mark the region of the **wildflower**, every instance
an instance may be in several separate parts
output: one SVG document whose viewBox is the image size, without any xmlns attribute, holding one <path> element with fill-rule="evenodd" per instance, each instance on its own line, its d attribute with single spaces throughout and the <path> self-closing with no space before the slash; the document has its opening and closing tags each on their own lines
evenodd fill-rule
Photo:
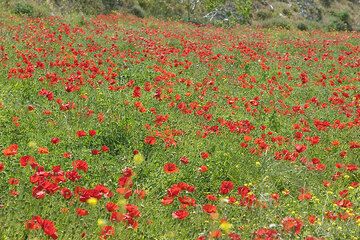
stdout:
<svg viewBox="0 0 360 240">
<path fill-rule="evenodd" d="M 223 181 L 221 184 L 219 192 L 220 192 L 220 194 L 224 195 L 229 193 L 234 187 L 234 186 L 233 182 L 229 181 Z"/>
<path fill-rule="evenodd" d="M 34 141 L 29 141 L 28 146 L 31 148 L 36 148 L 37 147 L 37 143 Z"/>
<path fill-rule="evenodd" d="M 144 140 L 145 143 L 150 145 L 154 145 L 156 142 L 156 138 L 152 136 L 147 136 Z"/>
<path fill-rule="evenodd" d="M 18 145 L 17 144 L 13 144 L 11 145 L 2 151 L 5 156 L 12 156 L 17 154 L 18 149 Z"/>
<path fill-rule="evenodd" d="M 95 206 L 97 204 L 98 200 L 97 198 L 91 197 L 85 201 L 90 205 Z"/>
<path fill-rule="evenodd" d="M 173 211 L 172 216 L 173 218 L 181 220 L 186 218 L 189 214 L 189 212 L 185 210 L 178 210 L 174 212 Z"/>
<path fill-rule="evenodd" d="M 199 171 L 203 173 L 208 171 L 208 167 L 205 165 L 203 165 L 199 167 Z"/>
<path fill-rule="evenodd" d="M 205 206 L 204 204 L 202 208 L 203 210 L 203 211 L 210 214 L 211 213 L 215 213 L 217 210 L 216 206 L 215 206 L 211 204 L 205 204 Z"/>
<path fill-rule="evenodd" d="M 144 160 L 144 158 L 142 154 L 140 153 L 138 153 L 134 155 L 133 159 L 135 164 L 137 165 L 141 164 Z"/>
<path fill-rule="evenodd" d="M 282 221 L 282 223 L 283 227 L 286 232 L 294 232 L 294 234 L 298 235 L 301 231 L 303 224 L 301 220 L 296 218 L 289 217 L 285 217 Z"/>
<path fill-rule="evenodd" d="M 225 220 L 222 220 L 220 225 L 219 228 L 225 232 L 228 233 L 231 229 L 231 228 L 234 226 Z"/>
<path fill-rule="evenodd" d="M 60 141 L 60 139 L 56 137 L 55 137 L 51 139 L 51 143 L 54 144 L 58 144 Z"/>
<path fill-rule="evenodd" d="M 177 168 L 176 164 L 172 163 L 167 163 L 164 165 L 164 169 L 165 173 L 169 174 L 178 172 L 178 168 Z"/>
<path fill-rule="evenodd" d="M 98 219 L 97 222 L 97 224 L 98 226 L 102 226 L 106 225 L 107 221 L 106 223 L 106 220 L 102 219 Z"/>
<path fill-rule="evenodd" d="M 91 137 L 96 135 L 96 130 L 89 130 L 88 132 Z"/>
<path fill-rule="evenodd" d="M 84 216 L 88 215 L 88 211 L 84 209 L 78 208 L 76 210 L 76 214 L 79 216 Z"/>
</svg>

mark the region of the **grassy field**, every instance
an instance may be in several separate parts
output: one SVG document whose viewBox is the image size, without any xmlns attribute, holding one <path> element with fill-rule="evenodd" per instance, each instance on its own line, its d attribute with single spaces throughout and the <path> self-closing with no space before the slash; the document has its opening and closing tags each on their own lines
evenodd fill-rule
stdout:
<svg viewBox="0 0 360 240">
<path fill-rule="evenodd" d="M 239 27 L 226 29 L 112 14 L 69 22 L 57 17 L 38 19 L 21 18 L 8 15 L 1 16 L 0 27 L 0 224 L 0 239 L 181 239 L 354 239 L 360 239 L 359 190 L 360 134 L 360 33 L 341 32 L 261 30 Z"/>
</svg>

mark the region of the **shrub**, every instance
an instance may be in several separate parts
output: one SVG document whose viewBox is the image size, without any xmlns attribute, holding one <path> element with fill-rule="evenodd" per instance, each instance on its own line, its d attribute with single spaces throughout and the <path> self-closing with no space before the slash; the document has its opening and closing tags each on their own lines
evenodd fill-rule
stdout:
<svg viewBox="0 0 360 240">
<path fill-rule="evenodd" d="M 352 29 L 352 28 L 349 24 L 338 19 L 334 20 L 333 20 L 331 24 L 328 26 L 328 30 L 331 31 L 351 31 Z"/>
<path fill-rule="evenodd" d="M 290 30 L 291 28 L 291 27 L 290 23 L 283 19 L 270 19 L 272 20 L 265 21 L 262 25 L 262 27 L 267 28 L 280 28 Z"/>
<path fill-rule="evenodd" d="M 256 13 L 256 17 L 261 20 L 266 20 L 272 17 L 272 13 L 269 11 L 260 11 Z"/>
<path fill-rule="evenodd" d="M 302 31 L 307 31 L 309 29 L 307 25 L 304 23 L 299 23 L 298 25 L 297 23 L 297 28 Z"/>
<path fill-rule="evenodd" d="M 142 7 L 138 5 L 134 5 L 130 10 L 130 13 L 138 17 L 143 18 L 145 17 L 145 12 Z"/>
<path fill-rule="evenodd" d="M 321 0 L 321 4 L 326 7 L 330 7 L 333 1 L 334 0 Z"/>
<path fill-rule="evenodd" d="M 291 10 L 287 9 L 286 7 L 285 10 L 284 8 L 282 12 L 285 16 L 289 16 L 288 17 L 292 16 L 292 14 Z"/>
<path fill-rule="evenodd" d="M 15 4 L 14 9 L 14 13 L 20 15 L 26 15 L 30 17 L 34 17 L 35 15 L 34 7 L 31 5 L 32 4 L 19 2 Z"/>
<path fill-rule="evenodd" d="M 29 1 L 30 2 L 18 2 L 13 5 L 12 10 L 14 14 L 20 15 L 24 15 L 30 17 L 41 17 L 48 16 L 49 14 L 49 9 L 42 4 L 35 5 L 35 4 Z"/>
<path fill-rule="evenodd" d="M 335 18 L 328 27 L 328 30 L 331 31 L 352 31 L 352 26 L 350 22 L 350 17 L 349 13 L 345 12 L 340 12 L 342 13 L 333 13 L 333 14 Z"/>
</svg>

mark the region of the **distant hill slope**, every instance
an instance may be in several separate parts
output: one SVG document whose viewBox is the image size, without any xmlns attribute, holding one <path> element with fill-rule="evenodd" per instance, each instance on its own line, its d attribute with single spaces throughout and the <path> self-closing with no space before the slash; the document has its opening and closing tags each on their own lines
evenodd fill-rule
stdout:
<svg viewBox="0 0 360 240">
<path fill-rule="evenodd" d="M 0 3 L 3 9 L 7 9 L 14 13 L 25 14 L 32 16 L 55 15 L 66 15 L 70 13 L 80 12 L 86 15 L 90 15 L 115 11 L 124 11 L 129 12 L 140 17 L 151 16 L 165 18 L 189 20 L 198 23 L 206 23 L 211 22 L 215 24 L 226 25 L 230 25 L 236 23 L 249 24 L 254 26 L 269 27 L 297 28 L 301 30 L 320 28 L 331 30 L 360 30 L 360 0 L 44 0 L 0 0 Z"/>
<path fill-rule="evenodd" d="M 309 26 L 328 27 L 332 27 L 338 30 L 360 30 L 360 0 L 259 0 L 261 1 L 256 0 L 253 4 L 252 18 L 253 22 L 258 24 L 263 25 L 270 21 L 280 21 L 291 24 L 304 24 Z"/>
</svg>

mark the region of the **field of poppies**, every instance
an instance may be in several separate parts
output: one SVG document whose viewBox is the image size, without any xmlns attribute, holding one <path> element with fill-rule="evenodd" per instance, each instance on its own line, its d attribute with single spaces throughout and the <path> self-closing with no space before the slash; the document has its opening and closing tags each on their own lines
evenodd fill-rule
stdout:
<svg viewBox="0 0 360 240">
<path fill-rule="evenodd" d="M 139 19 L 129 15 L 113 14 L 70 22 L 58 17 L 32 19 L 7 16 L 0 17 L 0 224 L 0 239 L 184 239 L 307 239 L 360 239 L 360 189 L 359 185 L 360 139 L 360 33 L 315 32 L 251 29 L 240 27 L 228 29 L 151 19 Z"/>
</svg>

